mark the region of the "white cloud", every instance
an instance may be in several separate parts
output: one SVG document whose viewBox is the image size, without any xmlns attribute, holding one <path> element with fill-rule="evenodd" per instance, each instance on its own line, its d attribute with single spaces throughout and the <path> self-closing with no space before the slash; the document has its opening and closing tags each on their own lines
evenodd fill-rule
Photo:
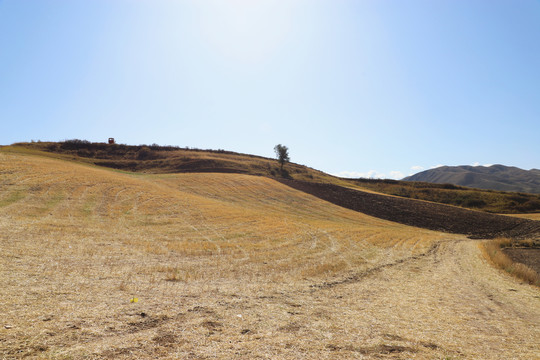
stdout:
<svg viewBox="0 0 540 360">
<path fill-rule="evenodd" d="M 475 167 L 480 166 L 489 167 L 493 165 L 494 164 L 484 164 L 482 165 L 478 162 L 476 162 L 471 165 Z"/>
<path fill-rule="evenodd" d="M 384 173 L 381 173 L 375 170 L 370 170 L 369 172 L 368 170 L 367 177 L 370 178 L 374 178 L 381 179 L 386 177 Z"/>
<path fill-rule="evenodd" d="M 390 171 L 390 175 L 389 178 L 394 179 L 401 179 L 405 177 L 403 173 L 399 171 Z"/>
<path fill-rule="evenodd" d="M 385 175 L 381 173 L 376 170 L 369 170 L 368 172 L 352 171 L 342 171 L 338 173 L 337 173 L 331 175 L 347 178 L 368 178 L 381 179 L 385 177 Z"/>
<path fill-rule="evenodd" d="M 414 166 L 413 167 L 412 165 L 411 170 L 416 171 L 420 171 L 424 170 L 424 167 L 422 166 L 416 165 Z"/>
<path fill-rule="evenodd" d="M 439 164 L 435 166 L 430 167 L 432 168 L 430 169 L 433 169 L 445 166 L 446 165 Z"/>
<path fill-rule="evenodd" d="M 384 179 L 400 179 L 404 177 L 403 173 L 399 171 L 390 171 L 389 176 L 383 173 L 379 172 L 375 170 L 370 170 L 367 172 L 348 171 L 344 171 L 337 173 L 333 173 L 332 175 L 345 178 L 363 178 Z"/>
<path fill-rule="evenodd" d="M 332 174 L 332 175 L 340 177 L 349 178 L 384 178 L 385 176 L 384 174 L 380 173 L 375 170 L 371 170 L 367 172 L 348 171 L 344 171 L 337 173 Z"/>
<path fill-rule="evenodd" d="M 330 174 L 338 177 L 349 178 L 358 178 L 363 177 L 364 173 L 352 171 L 342 171 L 342 172 Z"/>
</svg>

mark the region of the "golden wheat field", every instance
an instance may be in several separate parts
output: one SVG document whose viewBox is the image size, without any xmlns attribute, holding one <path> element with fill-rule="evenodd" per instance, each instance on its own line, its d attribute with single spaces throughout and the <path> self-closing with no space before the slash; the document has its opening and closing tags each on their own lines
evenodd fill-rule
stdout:
<svg viewBox="0 0 540 360">
<path fill-rule="evenodd" d="M 31 358 L 56 359 L 431 359 L 540 359 L 540 291 L 490 266 L 482 256 L 477 242 L 460 236 L 407 227 L 344 209 L 290 188 L 268 178 L 234 174 L 133 174 L 21 153 L 0 151 L 0 356 L 5 359 Z"/>
</svg>

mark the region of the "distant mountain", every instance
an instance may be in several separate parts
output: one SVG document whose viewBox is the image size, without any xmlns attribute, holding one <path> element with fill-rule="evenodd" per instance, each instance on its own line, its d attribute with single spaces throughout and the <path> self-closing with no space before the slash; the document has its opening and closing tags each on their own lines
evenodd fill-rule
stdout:
<svg viewBox="0 0 540 360">
<path fill-rule="evenodd" d="M 528 170 L 501 165 L 493 165 L 488 167 L 482 166 L 444 166 L 421 172 L 403 179 L 405 181 L 418 181 L 434 183 L 445 183 L 476 188 L 493 190 L 532 193 L 540 193 L 540 170 L 536 169 Z"/>
</svg>

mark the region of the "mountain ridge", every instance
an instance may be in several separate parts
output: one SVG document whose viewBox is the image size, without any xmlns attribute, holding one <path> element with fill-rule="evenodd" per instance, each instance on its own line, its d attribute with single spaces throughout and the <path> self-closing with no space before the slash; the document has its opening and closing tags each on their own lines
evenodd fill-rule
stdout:
<svg viewBox="0 0 540 360">
<path fill-rule="evenodd" d="M 536 194 L 540 193 L 540 170 L 534 168 L 530 170 L 526 170 L 513 166 L 509 166 L 497 164 L 489 166 L 472 166 L 468 165 L 452 166 L 443 166 L 421 172 L 401 179 L 404 181 L 418 181 L 441 184 L 445 183 L 488 190 L 534 193 Z"/>
</svg>

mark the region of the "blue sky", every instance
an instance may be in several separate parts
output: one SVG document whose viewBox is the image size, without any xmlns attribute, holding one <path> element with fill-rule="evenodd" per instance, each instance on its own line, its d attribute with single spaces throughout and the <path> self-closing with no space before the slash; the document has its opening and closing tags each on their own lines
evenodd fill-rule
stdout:
<svg viewBox="0 0 540 360">
<path fill-rule="evenodd" d="M 172 145 L 228 150 L 272 157 L 274 144 L 288 145 L 292 161 L 337 175 L 398 178 L 438 165 L 506 164 L 527 169 L 540 167 L 540 0 L 450 0 L 446 1 L 356 0 L 213 0 L 103 0 L 81 1 L 55 0 L 0 0 L 0 145 L 29 140 L 56 141 L 75 138 L 102 141 L 114 136 L 119 143 Z"/>
</svg>

